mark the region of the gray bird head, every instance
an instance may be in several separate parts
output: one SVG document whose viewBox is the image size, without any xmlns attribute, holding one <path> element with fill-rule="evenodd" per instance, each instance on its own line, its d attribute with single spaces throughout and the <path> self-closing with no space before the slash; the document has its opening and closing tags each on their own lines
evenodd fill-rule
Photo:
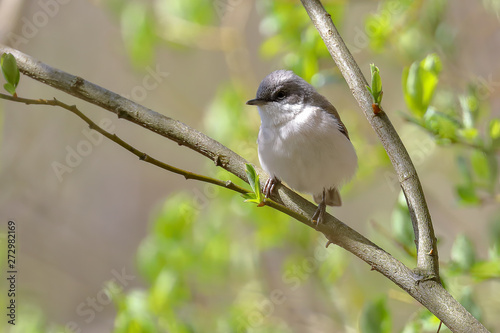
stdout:
<svg viewBox="0 0 500 333">
<path fill-rule="evenodd" d="M 257 91 L 256 98 L 246 102 L 247 105 L 257 105 L 261 117 L 262 123 L 269 123 L 278 124 L 291 119 L 301 113 L 313 110 L 320 110 L 329 114 L 337 123 L 340 131 L 348 137 L 347 130 L 342 122 L 338 113 L 334 106 L 322 95 L 317 92 L 314 87 L 298 76 L 291 71 L 287 70 L 276 70 L 265 77 L 262 81 Z"/>
<path fill-rule="evenodd" d="M 300 77 L 288 70 L 276 70 L 265 77 L 262 81 L 258 89 L 255 99 L 250 100 L 245 104 L 259 106 L 271 103 L 288 104 L 296 104 L 311 103 L 312 96 L 317 95 L 322 96 L 318 94 L 312 86 Z"/>
</svg>

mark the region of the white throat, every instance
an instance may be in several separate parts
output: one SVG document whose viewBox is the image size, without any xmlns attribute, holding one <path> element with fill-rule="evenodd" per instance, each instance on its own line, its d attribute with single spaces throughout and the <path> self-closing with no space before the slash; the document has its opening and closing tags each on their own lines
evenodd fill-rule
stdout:
<svg viewBox="0 0 500 333">
<path fill-rule="evenodd" d="M 301 115 L 306 115 L 309 108 L 304 105 L 294 104 L 281 104 L 274 102 L 272 102 L 265 105 L 262 105 L 258 107 L 259 114 L 261 118 L 261 126 L 266 127 L 280 128 L 284 126 L 288 123 L 293 121 L 294 122 L 299 119 L 304 117 Z"/>
</svg>

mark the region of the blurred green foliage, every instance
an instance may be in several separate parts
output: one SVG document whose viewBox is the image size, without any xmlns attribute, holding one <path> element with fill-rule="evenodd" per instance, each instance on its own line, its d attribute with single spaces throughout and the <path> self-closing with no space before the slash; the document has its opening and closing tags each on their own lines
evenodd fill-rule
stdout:
<svg viewBox="0 0 500 333">
<path fill-rule="evenodd" d="M 312 24 L 309 17 L 300 3 L 292 1 L 261 1 L 257 2 L 259 12 L 262 16 L 262 20 L 260 24 L 260 31 L 266 38 L 260 48 L 260 54 L 265 59 L 273 59 L 280 57 L 285 67 L 292 70 L 297 74 L 314 85 L 318 86 L 323 83 L 321 71 L 325 69 L 320 66 L 322 59 L 330 59 L 328 51 L 321 38 Z M 342 20 L 346 6 L 349 1 L 324 1 L 325 8 L 332 15 L 332 19 L 337 26 L 342 26 Z M 331 69 L 331 65 L 326 67 Z"/>
<path fill-rule="evenodd" d="M 391 322 L 390 313 L 387 306 L 387 299 L 384 297 L 379 297 L 381 298 L 366 303 L 362 311 L 360 322 L 360 331 L 363 333 L 391 333 Z"/>
<path fill-rule="evenodd" d="M 328 318 L 329 331 L 352 331 L 357 326 L 361 332 L 391 332 L 395 308 L 387 295 L 392 286 L 374 292 L 362 287 L 366 282 L 366 271 L 358 272 L 349 266 L 353 258 L 339 248 L 324 250 L 324 238 L 297 223 L 290 223 L 289 218 L 269 208 L 245 204 L 239 195 L 205 184 L 198 184 L 192 190 L 170 196 L 159 211 L 152 215 L 149 233 L 139 247 L 136 258 L 138 270 L 146 284 L 145 288 L 111 294 L 116 307 L 115 332 L 296 332 L 289 322 L 317 318 Z M 500 119 L 490 119 L 486 100 L 480 93 L 481 86 L 471 83 L 465 93 L 459 93 L 439 82 L 439 74 L 447 70 L 446 61 L 455 52 L 453 31 L 444 20 L 448 2 L 444 0 L 388 0 L 379 2 L 377 9 L 364 20 L 365 30 L 372 52 L 388 54 L 389 60 L 403 65 L 401 97 L 408 107 L 401 115 L 433 138 L 436 143 L 445 147 L 453 146 L 459 179 L 455 187 L 458 203 L 479 206 L 490 200 L 498 200 L 498 150 L 500 146 Z M 125 45 L 133 64 L 140 66 L 154 61 L 155 49 L 162 45 L 188 52 L 194 44 L 182 40 L 193 41 L 204 37 L 203 32 L 217 25 L 241 1 L 159 1 L 109 0 L 103 2 L 119 20 Z M 340 80 L 325 46 L 299 2 L 285 0 L 271 1 L 256 1 L 262 39 L 260 54 L 264 60 L 278 62 L 318 87 Z M 475 296 L 475 288 L 482 283 L 500 278 L 500 217 L 491 222 L 491 241 L 488 258 L 480 259 L 470 238 L 462 234 L 457 236 L 452 247 L 450 261 L 441 264 L 442 281 L 453 287 L 454 293 L 476 317 L 481 318 L 484 305 Z M 252 162 L 257 163 L 255 138 L 257 125 L 243 110 L 244 101 L 255 93 L 255 89 L 235 79 L 219 87 L 204 117 L 205 132 L 228 146 Z M 404 196 L 400 195 L 392 213 L 392 229 L 385 233 L 387 245 L 393 243 L 393 254 L 403 261 L 414 262 L 415 246 L 409 213 Z M 357 177 L 365 178 L 387 166 L 387 157 L 380 147 L 361 142 L 357 148 L 364 159 Z M 404 324 L 403 333 L 436 331 L 440 320 L 421 307 Z M 323 1 L 341 31 L 349 0 Z M 37 311 L 27 316 L 34 319 L 22 332 L 52 331 Z M 249 186 L 223 170 L 214 171 L 212 163 L 207 169 L 211 176 Z M 379 76 L 372 87 L 381 95 L 382 83 Z M 487 8 L 497 8 L 496 1 L 484 1 Z M 260 191 L 254 181 L 253 191 L 257 198 Z M 175 23 L 187 28 L 175 30 Z M 187 22 L 196 23 L 196 27 L 183 25 Z M 490 288 L 499 293 L 498 284 Z M 349 130 L 357 132 L 354 123 Z"/>
<path fill-rule="evenodd" d="M 448 93 L 438 89 L 439 74 L 442 68 L 441 60 L 435 53 L 427 56 L 424 60 L 415 62 L 403 71 L 403 91 L 408 108 L 411 113 L 402 115 L 409 121 L 419 126 L 433 136 L 436 143 L 445 146 L 453 144 L 463 147 L 457 154 L 457 168 L 460 172 L 462 179 L 456 187 L 457 196 L 462 204 L 478 205 L 484 200 L 496 200 L 498 193 L 498 155 L 500 148 L 498 140 L 500 119 L 488 118 L 488 111 L 486 105 L 481 100 L 477 86 L 471 84 L 466 94 L 458 95 L 454 101 L 442 96 Z M 433 105 L 433 100 L 444 100 L 448 101 Z M 482 198 L 479 193 L 483 193 L 487 197 Z"/>
<path fill-rule="evenodd" d="M 411 60 L 422 58 L 438 49 L 448 53 L 453 51 L 453 32 L 443 19 L 446 12 L 448 2 L 446 0 L 428 1 L 396 0 L 379 1 L 379 9 L 367 18 L 365 24 L 365 29 L 369 39 L 371 48 L 377 52 L 389 52 L 394 54 L 397 58 Z"/>
</svg>

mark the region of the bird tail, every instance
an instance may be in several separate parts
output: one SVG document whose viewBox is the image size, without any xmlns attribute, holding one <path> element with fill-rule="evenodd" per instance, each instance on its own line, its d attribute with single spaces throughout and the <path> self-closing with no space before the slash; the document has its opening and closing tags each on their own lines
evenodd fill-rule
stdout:
<svg viewBox="0 0 500 333">
<path fill-rule="evenodd" d="M 341 197 L 339 192 L 337 188 L 333 187 L 334 188 L 326 189 L 325 202 L 327 205 L 332 206 L 341 206 L 342 204 Z M 313 195 L 314 201 L 319 204 L 322 200 L 323 198 L 323 194 L 321 193 Z"/>
</svg>

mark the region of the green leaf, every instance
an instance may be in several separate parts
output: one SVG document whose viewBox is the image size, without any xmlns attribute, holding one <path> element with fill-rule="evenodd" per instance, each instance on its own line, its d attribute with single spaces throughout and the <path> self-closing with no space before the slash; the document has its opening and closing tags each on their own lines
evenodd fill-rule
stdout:
<svg viewBox="0 0 500 333">
<path fill-rule="evenodd" d="M 367 87 L 369 92 L 372 94 L 373 100 L 375 104 L 381 104 L 382 96 L 383 95 L 382 90 L 382 84 L 380 74 L 378 67 L 373 64 L 370 64 L 371 76 L 371 88 Z"/>
<path fill-rule="evenodd" d="M 159 313 L 168 309 L 168 307 L 178 302 L 179 296 L 174 294 L 179 294 L 179 289 L 181 288 L 176 288 L 178 276 L 171 271 L 167 268 L 163 268 L 163 269 L 160 273 L 156 278 L 152 286 L 149 298 L 149 304 L 154 312 Z"/>
<path fill-rule="evenodd" d="M 13 95 L 15 94 L 15 90 L 19 83 L 20 77 L 20 73 L 15 58 L 12 54 L 8 53 L 4 53 L 0 59 L 0 66 L 5 79 L 8 82 L 3 86 L 7 91 Z"/>
<path fill-rule="evenodd" d="M 424 126 L 431 131 L 437 135 L 442 139 L 455 139 L 457 135 L 458 130 L 460 129 L 460 125 L 458 121 L 454 119 L 450 116 L 436 110 L 432 107 L 428 107 L 426 111 L 424 117 Z"/>
<path fill-rule="evenodd" d="M 478 102 L 476 97 L 472 95 L 466 96 L 460 96 L 459 99 L 462 111 L 462 123 L 466 129 L 473 128 L 475 124 L 475 118 L 478 111 Z"/>
<path fill-rule="evenodd" d="M 248 179 L 248 181 L 252 189 L 253 193 L 249 193 L 242 195 L 246 200 L 244 201 L 247 202 L 253 202 L 259 204 L 264 200 L 260 187 L 260 182 L 259 177 L 256 172 L 254 168 L 251 164 L 247 163 L 246 166 L 246 172 Z"/>
<path fill-rule="evenodd" d="M 460 185 L 456 186 L 456 190 L 457 194 L 459 197 L 462 204 L 471 205 L 475 205 L 480 203 L 480 200 L 476 193 L 475 187 L 471 184 L 468 184 L 464 185 Z"/>
<path fill-rule="evenodd" d="M 382 297 L 377 300 L 373 301 L 366 304 L 363 309 L 360 320 L 360 331 L 363 333 L 386 333 L 391 332 L 391 319 L 389 311 L 387 307 L 387 302 L 385 297 Z"/>
<path fill-rule="evenodd" d="M 492 147 L 495 148 L 500 146 L 500 119 L 491 119 L 489 123 L 489 131 L 488 131 L 491 142 Z"/>
<path fill-rule="evenodd" d="M 412 113 L 418 117 L 422 117 L 426 112 L 429 106 L 435 91 L 436 86 L 438 82 L 438 76 L 441 70 L 442 65 L 438 56 L 434 54 L 429 55 L 419 63 L 415 62 L 408 68 L 404 69 L 402 80 L 404 96 L 408 107 Z"/>
<path fill-rule="evenodd" d="M 465 271 L 469 271 L 472 266 L 476 260 L 476 256 L 473 243 L 472 244 L 471 240 L 464 235 L 458 235 L 453 244 L 451 251 L 451 257 L 452 261 L 458 265 L 458 267 Z"/>
<path fill-rule="evenodd" d="M 438 76 L 441 70 L 441 63 L 439 58 L 436 54 L 431 54 L 424 59 L 420 65 L 422 69 L 421 73 L 420 71 L 422 86 L 422 102 L 423 106 L 428 107 L 434 94 L 435 88 L 438 82 Z"/>
<path fill-rule="evenodd" d="M 426 109 L 422 105 L 422 85 L 419 74 L 419 66 L 417 62 L 414 62 L 409 68 L 405 68 L 403 72 L 403 90 L 406 102 L 408 107 L 413 114 L 420 118 L 425 114 Z"/>
<path fill-rule="evenodd" d="M 473 265 L 470 270 L 470 274 L 479 281 L 496 278 L 495 279 L 500 278 L 500 258 L 495 260 L 478 262 Z"/>
<path fill-rule="evenodd" d="M 499 139 L 500 137 L 500 119 L 492 119 L 489 124 L 489 133 L 491 138 L 494 139 Z"/>
<path fill-rule="evenodd" d="M 12 95 L 14 95 L 16 92 L 16 90 L 14 86 L 13 86 L 9 83 L 5 83 L 4 85 L 4 89 L 9 93 Z"/>
<path fill-rule="evenodd" d="M 474 142 L 475 139 L 478 138 L 479 133 L 477 129 L 478 128 L 466 128 L 464 129 L 459 129 L 458 132 L 462 138 L 469 142 Z"/>
<path fill-rule="evenodd" d="M 477 150 L 474 150 L 471 154 L 471 162 L 472 168 L 474 172 L 479 178 L 483 180 L 488 181 L 490 180 L 490 175 L 489 160 L 487 155 L 481 151 Z"/>
<path fill-rule="evenodd" d="M 246 172 L 248 179 L 248 181 L 254 193 L 255 193 L 259 190 L 259 186 L 261 185 L 256 186 L 256 182 L 258 181 L 258 175 L 257 175 L 255 170 L 251 164 L 247 163 L 246 166 Z"/>
</svg>

